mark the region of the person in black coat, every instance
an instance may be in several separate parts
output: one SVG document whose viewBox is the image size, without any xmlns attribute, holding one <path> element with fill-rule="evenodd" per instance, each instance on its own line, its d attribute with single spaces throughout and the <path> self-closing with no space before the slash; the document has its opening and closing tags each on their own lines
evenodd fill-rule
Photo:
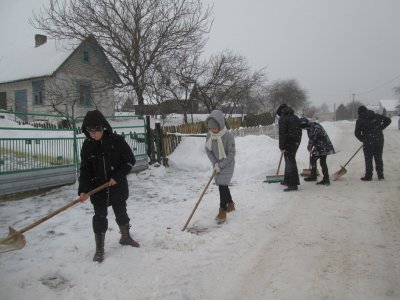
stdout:
<svg viewBox="0 0 400 300">
<path fill-rule="evenodd" d="M 298 185 L 300 184 L 298 171 L 296 159 L 296 154 L 301 141 L 302 134 L 302 130 L 300 126 L 300 122 L 299 118 L 295 115 L 293 109 L 289 107 L 285 104 L 283 104 L 278 107 L 277 114 L 279 118 L 278 124 L 279 128 L 279 147 L 281 151 L 284 155 L 285 163 L 285 167 L 284 180 L 283 184 L 288 186 L 284 190 L 285 192 L 298 190 Z"/>
<path fill-rule="evenodd" d="M 93 111 L 88 111 L 83 121 L 82 130 L 87 138 L 83 143 L 81 151 L 81 158 L 79 184 L 78 193 L 82 201 L 87 200 L 89 191 L 107 182 L 108 182 L 108 187 L 90 197 L 94 208 L 94 215 L 92 220 L 93 230 L 95 235 L 96 251 L 93 260 L 99 262 L 103 261 L 104 257 L 104 244 L 105 234 L 108 228 L 108 222 L 107 217 L 108 211 L 108 207 L 112 206 L 121 234 L 120 244 L 139 247 L 139 244 L 131 238 L 129 231 L 130 226 L 129 224 L 130 218 L 128 217 L 126 201 L 129 195 L 128 183 L 126 177 L 130 172 L 136 161 L 132 150 L 126 142 L 123 137 L 113 133 L 111 126 L 100 111 L 95 110 Z"/>
<path fill-rule="evenodd" d="M 375 160 L 375 164 L 377 175 L 379 180 L 383 180 L 384 178 L 382 154 L 383 153 L 384 139 L 383 131 L 391 122 L 391 118 L 377 114 L 367 108 L 363 105 L 358 108 L 358 117 L 355 128 L 355 135 L 358 140 L 363 143 L 363 147 L 365 162 L 365 175 L 360 179 L 364 181 L 371 181 L 373 173 L 373 159 Z"/>
<path fill-rule="evenodd" d="M 326 161 L 327 159 L 327 155 L 334 154 L 335 152 L 333 145 L 328 135 L 322 125 L 316 122 L 311 122 L 306 118 L 301 118 L 300 121 L 302 128 L 307 130 L 307 134 L 309 139 L 307 149 L 310 153 L 311 175 L 303 179 L 306 181 L 317 181 L 317 163 L 318 159 L 320 160 L 321 170 L 322 168 L 323 179 L 316 184 L 321 185 L 330 185 L 329 173 L 328 168 Z"/>
</svg>

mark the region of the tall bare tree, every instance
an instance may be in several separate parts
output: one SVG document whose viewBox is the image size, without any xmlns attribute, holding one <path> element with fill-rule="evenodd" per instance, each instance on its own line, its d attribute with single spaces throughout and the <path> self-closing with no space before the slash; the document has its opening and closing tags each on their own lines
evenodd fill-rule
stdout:
<svg viewBox="0 0 400 300">
<path fill-rule="evenodd" d="M 136 93 L 139 105 L 143 105 L 145 92 L 151 78 L 155 73 L 154 67 L 162 62 L 173 58 L 172 54 L 204 46 L 212 21 L 211 17 L 212 7 L 203 7 L 202 0 L 70 0 L 49 0 L 49 5 L 35 14 L 31 20 L 33 26 L 55 39 L 78 39 L 82 40 L 92 33 L 100 43 L 126 86 L 130 86 Z"/>
<path fill-rule="evenodd" d="M 296 79 L 290 79 L 288 80 L 280 80 L 276 82 L 269 86 L 268 96 L 272 111 L 275 111 L 279 106 L 279 105 L 284 103 L 291 107 L 295 110 L 305 107 L 307 104 L 307 93 L 305 90 L 301 89 Z"/>
<path fill-rule="evenodd" d="M 246 59 L 242 56 L 236 55 L 229 51 L 225 51 L 215 55 L 211 56 L 209 60 L 203 64 L 203 72 L 196 83 L 196 88 L 197 96 L 204 104 L 209 112 L 223 105 L 235 105 L 240 100 L 246 99 L 254 86 L 262 84 L 266 77 L 263 69 L 253 72 L 249 66 Z"/>
</svg>

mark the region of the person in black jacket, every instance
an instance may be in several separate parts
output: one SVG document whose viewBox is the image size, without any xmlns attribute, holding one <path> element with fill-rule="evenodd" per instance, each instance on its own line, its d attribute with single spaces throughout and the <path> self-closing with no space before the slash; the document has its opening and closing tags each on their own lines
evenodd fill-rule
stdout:
<svg viewBox="0 0 400 300">
<path fill-rule="evenodd" d="M 277 114 L 279 118 L 278 124 L 279 128 L 279 147 L 281 151 L 284 155 L 285 163 L 285 167 L 284 180 L 283 184 L 288 187 L 284 190 L 285 192 L 298 190 L 298 185 L 300 184 L 298 171 L 296 159 L 296 154 L 301 141 L 302 134 L 302 130 L 300 126 L 300 122 L 299 118 L 295 115 L 293 109 L 289 107 L 285 104 L 283 104 L 278 107 Z"/>
<path fill-rule="evenodd" d="M 328 168 L 326 161 L 327 159 L 327 155 L 334 154 L 335 152 L 333 145 L 328 135 L 322 125 L 316 122 L 311 122 L 306 118 L 301 118 L 300 121 L 302 128 L 307 130 L 307 134 L 309 139 L 307 149 L 310 153 L 311 175 L 303 179 L 306 181 L 317 181 L 317 161 L 319 158 L 323 176 L 323 178 L 321 181 L 317 182 L 318 185 L 330 185 L 329 173 Z"/>
<path fill-rule="evenodd" d="M 365 162 L 365 175 L 360 179 L 364 181 L 371 181 L 373 173 L 373 158 L 375 161 L 375 165 L 378 178 L 380 180 L 384 180 L 382 153 L 383 153 L 384 139 L 383 130 L 391 123 L 391 119 L 387 117 L 377 114 L 367 108 L 363 105 L 358 108 L 358 117 L 355 128 L 355 135 L 358 140 L 363 143 L 363 147 Z"/>
<path fill-rule="evenodd" d="M 108 188 L 90 196 L 94 209 L 94 215 L 92 221 L 93 230 L 95 235 L 96 251 L 92 261 L 102 262 L 104 258 L 104 244 L 105 234 L 108 228 L 108 222 L 107 218 L 108 210 L 108 206 L 112 206 L 121 234 L 119 244 L 137 247 L 141 246 L 132 239 L 129 232 L 130 225 L 129 224 L 130 218 L 128 217 L 126 201 L 129 195 L 128 183 L 126 177 L 130 172 L 136 161 L 133 152 L 122 136 L 113 133 L 111 126 L 100 111 L 95 110 L 93 111 L 88 111 L 83 121 L 82 130 L 87 138 L 83 143 L 81 151 L 81 158 L 79 184 L 78 193 L 82 201 L 87 200 L 89 191 L 107 182 L 108 182 Z"/>
</svg>

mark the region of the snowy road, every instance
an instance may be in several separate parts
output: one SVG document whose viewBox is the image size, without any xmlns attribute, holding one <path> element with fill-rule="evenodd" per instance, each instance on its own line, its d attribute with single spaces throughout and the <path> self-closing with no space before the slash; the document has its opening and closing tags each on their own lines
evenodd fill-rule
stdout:
<svg viewBox="0 0 400 300">
<path fill-rule="evenodd" d="M 384 163 L 386 180 L 382 181 L 362 182 L 359 178 L 363 175 L 364 165 L 362 151 L 347 166 L 348 173 L 328 187 L 302 182 L 299 192 L 283 193 L 281 185 L 261 183 L 264 177 L 275 173 L 279 155 L 276 141 L 266 137 L 249 136 L 237 139 L 237 164 L 231 192 L 237 204 L 237 211 L 229 214 L 227 223 L 218 228 L 213 220 L 218 210 L 218 188 L 212 185 L 204 197 L 189 226 L 206 227 L 208 231 L 199 235 L 182 232 L 181 229 L 199 197 L 210 175 L 211 168 L 204 152 L 204 140 L 197 138 L 186 138 L 170 158 L 170 168 L 154 167 L 140 174 L 129 176 L 131 194 L 128 205 L 135 237 L 143 246 L 137 250 L 118 245 L 119 233 L 110 209 L 109 230 L 106 235 L 105 260 L 102 264 L 92 263 L 94 244 L 91 228 L 92 209 L 90 203 L 79 205 L 26 233 L 28 245 L 20 251 L 0 254 L 0 299 L 143 299 L 184 300 L 205 299 L 209 300 L 310 299 L 389 299 L 400 299 L 400 152 L 400 131 L 393 125 L 385 131 Z M 76 197 L 76 185 L 55 189 L 47 194 L 20 201 L 0 203 L 0 230 L 4 235 L 8 225 L 20 228 L 72 200 Z M 359 145 L 353 135 L 354 123 L 350 122 L 323 123 L 339 153 L 328 158 L 330 173 L 337 171 L 350 157 Z M 305 136 L 298 154 L 299 170 L 308 166 Z"/>
</svg>

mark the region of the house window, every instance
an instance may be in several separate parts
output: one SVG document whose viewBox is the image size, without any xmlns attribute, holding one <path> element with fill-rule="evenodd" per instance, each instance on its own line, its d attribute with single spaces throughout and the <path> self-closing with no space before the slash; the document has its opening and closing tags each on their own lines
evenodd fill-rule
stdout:
<svg viewBox="0 0 400 300">
<path fill-rule="evenodd" d="M 40 80 L 38 81 L 32 81 L 33 102 L 34 105 L 43 105 L 45 96 L 44 98 L 45 87 L 44 80 Z"/>
<path fill-rule="evenodd" d="M 6 110 L 7 108 L 7 99 L 6 92 L 0 92 L 0 109 L 2 109 Z"/>
<path fill-rule="evenodd" d="M 90 63 L 89 49 L 87 48 L 83 48 L 82 51 L 82 62 L 88 64 Z"/>
<path fill-rule="evenodd" d="M 87 82 L 80 82 L 78 85 L 79 104 L 81 105 L 88 106 L 92 106 L 92 97 L 91 93 L 92 87 L 91 89 L 91 84 Z"/>
</svg>

